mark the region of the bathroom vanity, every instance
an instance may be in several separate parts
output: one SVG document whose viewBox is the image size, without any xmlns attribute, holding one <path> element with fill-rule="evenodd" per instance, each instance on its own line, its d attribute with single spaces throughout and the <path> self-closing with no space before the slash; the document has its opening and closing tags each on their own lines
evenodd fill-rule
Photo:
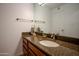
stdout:
<svg viewBox="0 0 79 59">
<path fill-rule="evenodd" d="M 28 38 L 23 38 L 23 49 L 24 55 L 31 56 L 41 56 L 50 55 L 46 53 L 38 47 L 28 40 Z"/>
<path fill-rule="evenodd" d="M 23 51 L 24 55 L 29 56 L 79 56 L 79 46 L 77 45 L 66 42 L 59 40 L 52 40 L 52 39 L 47 37 L 43 37 L 39 35 L 38 35 L 35 37 L 34 37 L 31 35 L 26 34 L 22 34 L 23 44 Z M 44 40 L 49 40 L 47 41 L 55 42 L 59 44 L 59 46 L 55 47 L 43 46 L 45 45 L 39 44 L 41 43 L 39 42 Z M 67 48 L 67 46 L 68 46 L 68 47 Z M 73 48 L 72 49 L 72 47 L 73 47 Z"/>
</svg>

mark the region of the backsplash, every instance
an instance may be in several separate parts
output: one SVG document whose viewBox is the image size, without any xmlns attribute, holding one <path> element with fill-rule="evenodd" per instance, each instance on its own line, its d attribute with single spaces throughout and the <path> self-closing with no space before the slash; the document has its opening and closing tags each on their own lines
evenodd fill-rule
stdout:
<svg viewBox="0 0 79 59">
<path fill-rule="evenodd" d="M 65 36 L 57 36 L 57 39 L 60 40 L 71 43 L 79 45 L 79 39 L 78 38 L 74 38 Z"/>
</svg>

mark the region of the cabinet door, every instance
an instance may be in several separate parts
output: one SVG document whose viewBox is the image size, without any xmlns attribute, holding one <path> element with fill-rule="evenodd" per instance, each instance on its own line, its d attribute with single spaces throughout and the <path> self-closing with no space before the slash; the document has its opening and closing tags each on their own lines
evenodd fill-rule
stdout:
<svg viewBox="0 0 79 59">
<path fill-rule="evenodd" d="M 33 52 L 34 55 L 41 56 L 45 56 L 45 54 L 37 48 L 35 46 L 29 42 L 28 47 L 29 45 L 29 49 Z"/>
<path fill-rule="evenodd" d="M 29 56 L 36 56 L 30 48 L 29 50 Z"/>
<path fill-rule="evenodd" d="M 28 53 L 25 48 L 23 48 L 23 52 L 24 56 L 28 55 Z"/>
<path fill-rule="evenodd" d="M 28 41 L 27 40 L 23 38 L 23 51 L 24 55 L 28 55 L 29 54 L 28 51 Z"/>
</svg>

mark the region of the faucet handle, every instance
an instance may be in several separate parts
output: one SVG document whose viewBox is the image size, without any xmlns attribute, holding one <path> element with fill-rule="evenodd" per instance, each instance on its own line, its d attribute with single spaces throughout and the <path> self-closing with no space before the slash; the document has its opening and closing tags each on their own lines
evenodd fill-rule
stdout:
<svg viewBox="0 0 79 59">
<path fill-rule="evenodd" d="M 55 39 L 55 34 L 53 34 L 55 33 L 51 34 L 51 38 L 54 39 Z"/>
</svg>

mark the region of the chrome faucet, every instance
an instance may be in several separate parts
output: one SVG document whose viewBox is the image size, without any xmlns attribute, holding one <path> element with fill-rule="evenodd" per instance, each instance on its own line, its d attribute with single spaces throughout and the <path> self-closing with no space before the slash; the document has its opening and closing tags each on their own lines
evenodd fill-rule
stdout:
<svg viewBox="0 0 79 59">
<path fill-rule="evenodd" d="M 51 34 L 51 39 L 52 37 L 54 41 L 55 39 L 55 34 L 53 34 L 55 33 Z"/>
</svg>

